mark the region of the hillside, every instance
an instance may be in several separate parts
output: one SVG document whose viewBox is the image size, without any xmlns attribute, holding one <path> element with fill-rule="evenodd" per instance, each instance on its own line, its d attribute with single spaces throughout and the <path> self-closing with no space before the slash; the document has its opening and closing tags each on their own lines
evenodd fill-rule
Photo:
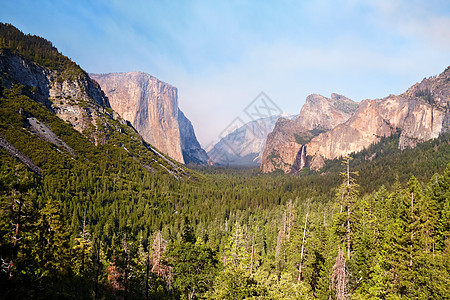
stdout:
<svg viewBox="0 0 450 300">
<path fill-rule="evenodd" d="M 159 172 L 168 172 L 177 177 L 186 175 L 186 171 L 181 166 L 163 156 L 156 148 L 144 142 L 134 128 L 110 108 L 109 102 L 102 91 L 80 67 L 61 54 L 47 41 L 38 37 L 25 35 L 10 25 L 0 24 L 0 35 L 3 41 L 9 39 L 7 43 L 3 42 L 0 51 L 0 76 L 3 114 L 2 133 L 8 142 L 14 145 L 22 152 L 29 152 L 31 160 L 37 153 L 30 150 L 25 140 L 32 140 L 38 137 L 57 146 L 60 154 L 69 148 L 63 146 L 68 145 L 76 151 L 69 151 L 72 156 L 92 155 L 97 152 L 101 153 L 109 150 L 100 150 L 108 145 L 118 153 L 122 152 L 136 163 L 147 169 Z M 42 123 L 44 127 L 53 138 L 49 140 L 45 135 L 36 134 L 35 123 Z M 48 163 L 60 155 L 43 152 L 47 154 Z M 103 160 L 98 156 L 98 161 Z"/>
</svg>

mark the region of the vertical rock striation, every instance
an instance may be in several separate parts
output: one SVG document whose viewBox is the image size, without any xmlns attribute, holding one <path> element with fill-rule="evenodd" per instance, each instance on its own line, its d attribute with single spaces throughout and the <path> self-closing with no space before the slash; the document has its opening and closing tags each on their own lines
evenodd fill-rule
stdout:
<svg viewBox="0 0 450 300">
<path fill-rule="evenodd" d="M 184 163 L 181 145 L 180 132 L 179 125 L 177 89 L 169 84 L 165 83 L 150 75 L 142 72 L 130 72 L 128 73 L 91 74 L 91 77 L 98 82 L 108 97 L 112 108 L 132 124 L 145 140 L 167 155 L 179 162 Z"/>
</svg>

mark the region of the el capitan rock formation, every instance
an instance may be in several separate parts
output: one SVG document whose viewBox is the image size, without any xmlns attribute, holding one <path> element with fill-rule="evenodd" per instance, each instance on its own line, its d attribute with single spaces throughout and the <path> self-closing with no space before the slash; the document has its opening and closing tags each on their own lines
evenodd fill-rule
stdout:
<svg viewBox="0 0 450 300">
<path fill-rule="evenodd" d="M 177 89 L 169 84 L 165 83 L 150 75 L 142 72 L 129 72 L 127 73 L 90 74 L 91 77 L 98 82 L 110 101 L 111 107 L 125 119 L 131 123 L 146 141 L 161 151 L 177 161 L 184 163 L 181 147 L 180 134 L 178 123 L 178 104 Z"/>
</svg>

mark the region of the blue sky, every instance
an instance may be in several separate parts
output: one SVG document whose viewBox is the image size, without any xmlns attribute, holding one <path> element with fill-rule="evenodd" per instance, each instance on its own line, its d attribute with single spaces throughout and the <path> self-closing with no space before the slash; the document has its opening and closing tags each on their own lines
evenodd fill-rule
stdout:
<svg viewBox="0 0 450 300">
<path fill-rule="evenodd" d="M 50 40 L 61 52 L 75 61 L 88 72 L 101 73 L 135 71 L 144 71 L 177 87 L 179 92 L 179 106 L 193 123 L 200 142 L 205 146 L 217 140 L 219 134 L 237 117 L 249 122 L 243 110 L 262 90 L 284 111 L 291 114 L 298 114 L 307 96 L 313 92 L 327 96 L 334 92 L 344 95 L 356 101 L 379 98 L 404 92 L 408 87 L 426 77 L 440 73 L 450 64 L 450 1 L 383 0 L 301 1 L 188 1 L 142 0 L 138 1 L 64 0 L 46 1 L 0 0 L 0 21 L 13 24 L 24 32 L 38 35 Z"/>
</svg>

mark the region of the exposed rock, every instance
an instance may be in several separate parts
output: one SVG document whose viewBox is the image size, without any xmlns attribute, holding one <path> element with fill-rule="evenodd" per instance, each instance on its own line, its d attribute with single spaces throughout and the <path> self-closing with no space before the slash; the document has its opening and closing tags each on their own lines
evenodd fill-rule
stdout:
<svg viewBox="0 0 450 300">
<path fill-rule="evenodd" d="M 344 123 L 337 126 L 332 130 L 321 134 L 311 140 L 308 146 L 308 156 L 315 157 L 316 161 L 322 161 L 322 163 L 315 163 L 313 167 L 317 169 L 323 166 L 323 159 L 334 159 L 356 152 L 360 151 L 374 143 L 379 142 L 381 136 L 389 136 L 395 133 L 400 132 L 399 148 L 415 147 L 419 143 L 438 137 L 442 133 L 449 130 L 450 74 L 450 68 L 447 68 L 443 73 L 436 77 L 425 79 L 420 83 L 416 84 L 403 94 L 399 96 L 391 95 L 383 99 L 363 101 L 353 116 Z M 316 159 L 319 155 L 322 159 Z"/>
<path fill-rule="evenodd" d="M 147 144 L 133 127 L 117 113 L 111 109 L 109 102 L 98 84 L 91 79 L 88 74 L 75 63 L 63 55 L 46 40 L 35 36 L 25 35 L 17 29 L 10 25 L 0 23 L 3 40 L 11 49 L 0 49 L 0 93 L 7 97 L 7 102 L 17 97 L 27 97 L 34 101 L 38 102 L 62 120 L 51 120 L 51 126 L 56 125 L 58 130 L 50 128 L 50 124 L 45 124 L 40 115 L 35 116 L 29 111 L 27 106 L 19 107 L 18 112 L 24 121 L 24 128 L 8 128 L 14 130 L 28 130 L 41 138 L 54 144 L 60 153 L 63 148 L 75 156 L 74 140 L 69 138 L 74 132 L 66 127 L 69 132 L 66 137 L 66 132 L 60 132 L 61 126 L 65 121 L 88 139 L 96 144 L 110 143 L 112 148 L 121 148 L 143 167 L 152 172 L 166 172 L 181 180 L 190 176 L 183 166 L 167 158 L 151 146 Z M 42 172 L 31 160 L 3 138 L 0 146 L 17 158 L 35 172 L 41 174 Z M 107 153 L 110 149 L 98 149 Z M 40 111 L 32 108 L 31 111 Z M 23 99 L 26 104 L 28 99 Z M 12 41 L 8 41 L 11 35 Z M 26 51 L 22 48 L 23 44 Z"/>
<path fill-rule="evenodd" d="M 105 109 L 110 107 L 108 100 L 98 85 L 91 81 L 87 73 L 81 71 L 78 75 L 61 73 L 60 71 L 48 69 L 42 67 L 18 55 L 14 54 L 9 50 L 4 49 L 0 51 L 0 67 L 1 81 L 6 87 L 11 88 L 15 84 L 20 84 L 32 88 L 30 96 L 35 100 L 40 102 L 52 111 L 59 117 L 73 125 L 74 129 L 93 139 L 96 144 L 103 139 L 102 132 L 96 130 L 101 121 L 101 117 Z"/>
<path fill-rule="evenodd" d="M 36 118 L 32 117 L 27 118 L 27 119 L 30 125 L 31 132 L 32 132 L 40 137 L 45 140 L 55 145 L 60 148 L 63 148 L 73 156 L 77 156 L 76 155 L 75 151 L 57 136 L 53 132 L 50 128 L 43 123 L 39 122 Z"/>
<path fill-rule="evenodd" d="M 178 112 L 178 121 L 180 133 L 181 145 L 182 152 L 184 161 L 186 164 L 193 163 L 202 165 L 206 165 L 208 160 L 208 156 L 205 151 L 200 145 L 196 137 L 192 124 L 189 119 L 187 119 L 183 112 L 180 109 Z"/>
<path fill-rule="evenodd" d="M 263 172 L 271 172 L 277 170 L 281 170 L 286 173 L 291 172 L 298 172 L 298 164 L 294 165 L 296 158 L 301 150 L 303 145 L 307 144 L 312 138 L 320 133 L 331 129 L 347 120 L 357 108 L 358 104 L 343 96 L 336 94 L 332 94 L 330 99 L 315 93 L 307 97 L 306 102 L 295 120 L 289 120 L 280 118 L 277 122 L 273 131 L 268 135 L 266 145 L 262 159 L 261 168 Z"/>
<path fill-rule="evenodd" d="M 31 171 L 41 176 L 42 176 L 42 169 L 35 164 L 31 159 L 19 151 L 14 145 L 10 143 L 5 139 L 3 135 L 0 134 L 0 147 L 4 149 L 7 151 L 9 155 L 15 158 L 21 162 Z"/>
<path fill-rule="evenodd" d="M 306 149 L 306 145 L 302 145 L 300 150 L 299 150 L 296 158 L 292 166 L 291 173 L 295 174 L 297 172 L 305 167 L 307 163 Z"/>
<path fill-rule="evenodd" d="M 169 84 L 165 83 L 150 75 L 142 72 L 130 72 L 128 73 L 91 74 L 91 77 L 97 81 L 105 92 L 108 97 L 113 109 L 132 124 L 147 142 L 179 162 L 184 162 L 181 145 L 180 132 L 179 126 L 177 89 Z"/>
</svg>

